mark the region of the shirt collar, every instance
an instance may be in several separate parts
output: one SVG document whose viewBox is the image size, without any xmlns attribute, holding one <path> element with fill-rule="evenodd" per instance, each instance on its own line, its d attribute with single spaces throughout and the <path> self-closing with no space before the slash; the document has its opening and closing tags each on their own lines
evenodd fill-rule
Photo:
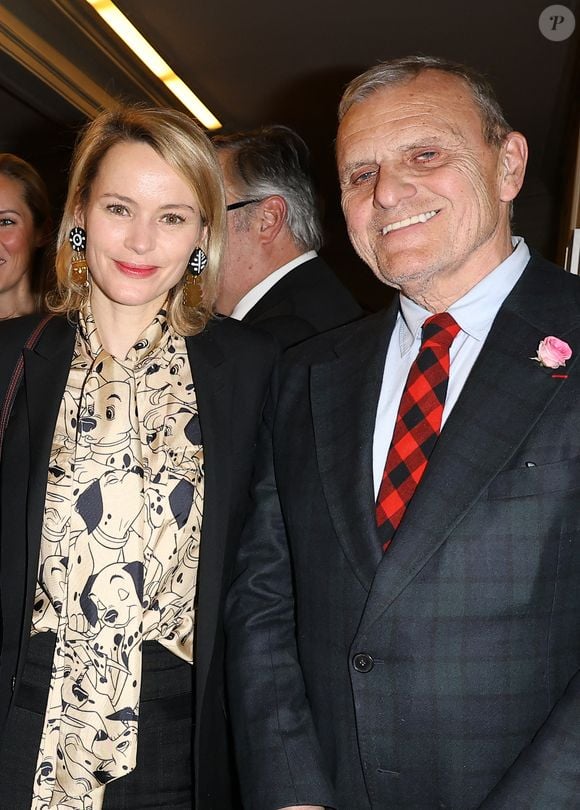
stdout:
<svg viewBox="0 0 580 810">
<path fill-rule="evenodd" d="M 518 281 L 530 259 L 530 252 L 522 237 L 512 237 L 513 251 L 506 259 L 451 306 L 448 311 L 455 319 L 463 332 L 476 340 L 481 340 L 485 338 L 493 321 L 505 299 Z M 432 313 L 401 294 L 400 299 L 399 336 L 401 356 L 409 351 L 415 339 L 420 339 L 420 334 L 423 323 Z"/>
</svg>

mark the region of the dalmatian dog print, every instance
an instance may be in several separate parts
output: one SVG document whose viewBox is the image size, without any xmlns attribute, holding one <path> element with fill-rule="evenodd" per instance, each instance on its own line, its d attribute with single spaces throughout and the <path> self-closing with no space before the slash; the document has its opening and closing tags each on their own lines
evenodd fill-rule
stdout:
<svg viewBox="0 0 580 810">
<path fill-rule="evenodd" d="M 203 452 L 193 382 L 184 339 L 172 333 L 162 311 L 122 362 L 103 351 L 88 305 L 80 318 L 74 357 L 54 436 L 46 494 L 41 555 L 33 620 L 33 633 L 53 630 L 56 634 L 53 671 L 38 761 L 32 810 L 53 807 L 81 810 L 101 810 L 106 784 L 135 768 L 141 672 L 141 646 L 144 639 L 155 639 L 186 661 L 193 661 L 194 603 L 203 502 Z"/>
</svg>

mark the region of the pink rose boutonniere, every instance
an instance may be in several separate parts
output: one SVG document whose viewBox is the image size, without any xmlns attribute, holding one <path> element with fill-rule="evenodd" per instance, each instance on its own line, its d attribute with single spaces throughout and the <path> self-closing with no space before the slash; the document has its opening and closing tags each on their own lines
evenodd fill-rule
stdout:
<svg viewBox="0 0 580 810">
<path fill-rule="evenodd" d="M 570 359 L 572 355 L 572 351 L 569 345 L 565 341 L 553 336 L 548 336 L 539 342 L 536 356 L 530 359 L 536 360 L 542 366 L 552 369 L 556 369 L 566 364 L 566 361 Z"/>
</svg>

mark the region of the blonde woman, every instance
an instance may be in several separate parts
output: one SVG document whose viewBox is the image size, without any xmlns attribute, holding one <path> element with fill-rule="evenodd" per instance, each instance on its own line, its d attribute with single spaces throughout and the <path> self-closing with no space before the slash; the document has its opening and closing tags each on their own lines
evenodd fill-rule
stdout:
<svg viewBox="0 0 580 810">
<path fill-rule="evenodd" d="M 50 303 L 55 313 L 34 351 L 25 352 L 24 384 L 16 398 L 4 439 L 0 481 L 1 605 L 4 631 L 0 670 L 0 692 L 4 743 L 1 758 L 0 806 L 18 810 L 52 807 L 85 810 L 231 808 L 238 806 L 230 787 L 228 736 L 223 689 L 222 597 L 230 576 L 231 556 L 244 514 L 255 436 L 274 353 L 270 342 L 233 322 L 211 318 L 223 246 L 226 209 L 220 171 L 210 142 L 189 117 L 173 111 L 123 108 L 102 114 L 87 127 L 76 148 L 57 248 L 58 288 Z M 31 317 L 0 324 L 0 378 L 3 389 L 35 320 Z"/>
</svg>

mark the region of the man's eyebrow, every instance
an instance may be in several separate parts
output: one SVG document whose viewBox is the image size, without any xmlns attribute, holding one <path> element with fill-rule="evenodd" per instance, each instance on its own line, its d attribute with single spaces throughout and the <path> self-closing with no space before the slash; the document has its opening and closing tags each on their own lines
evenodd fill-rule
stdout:
<svg viewBox="0 0 580 810">
<path fill-rule="evenodd" d="M 350 174 L 355 170 L 363 166 L 373 166 L 377 165 L 377 161 L 370 159 L 365 160 L 359 160 L 348 163 L 340 169 L 339 173 L 339 177 L 346 176 Z"/>
<path fill-rule="evenodd" d="M 432 146 L 438 146 L 447 147 L 451 145 L 455 142 L 455 139 L 451 139 L 449 136 L 433 135 L 428 134 L 410 143 L 403 144 L 400 146 L 398 151 L 403 151 L 405 152 L 427 147 Z"/>
<path fill-rule="evenodd" d="M 392 151 L 396 153 L 405 153 L 430 146 L 447 147 L 451 146 L 450 139 L 444 136 L 427 134 L 419 139 L 409 142 L 400 144 L 394 147 Z M 357 160 L 347 163 L 343 167 L 339 169 L 339 178 L 346 177 L 359 168 L 365 166 L 375 166 L 380 165 L 380 161 L 373 158 Z"/>
<path fill-rule="evenodd" d="M 432 144 L 438 145 L 449 142 L 449 138 L 438 134 L 427 134 L 411 141 L 405 142 L 392 146 L 388 151 L 398 152 L 418 148 Z M 377 161 L 374 156 L 369 158 L 354 160 L 345 164 L 343 171 L 350 171 L 362 165 L 376 165 Z"/>
<path fill-rule="evenodd" d="M 411 150 L 424 147 L 430 145 L 439 145 L 444 142 L 445 139 L 443 139 L 439 136 L 433 136 L 429 137 L 427 136 L 420 139 L 416 141 L 406 144 L 402 145 L 400 148 L 404 150 Z"/>
</svg>

